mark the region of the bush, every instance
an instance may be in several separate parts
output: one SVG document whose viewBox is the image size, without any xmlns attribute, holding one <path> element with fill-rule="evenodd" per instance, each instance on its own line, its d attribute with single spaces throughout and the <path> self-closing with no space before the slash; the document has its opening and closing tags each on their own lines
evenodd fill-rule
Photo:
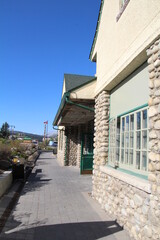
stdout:
<svg viewBox="0 0 160 240">
<path fill-rule="evenodd" d="M 11 156 L 11 148 L 9 146 L 2 143 L 0 143 L 0 160 L 10 160 Z"/>
</svg>

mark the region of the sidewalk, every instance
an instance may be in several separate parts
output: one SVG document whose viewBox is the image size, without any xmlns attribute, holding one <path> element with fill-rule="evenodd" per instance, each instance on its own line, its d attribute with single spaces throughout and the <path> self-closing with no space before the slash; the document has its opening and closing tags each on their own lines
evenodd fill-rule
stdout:
<svg viewBox="0 0 160 240">
<path fill-rule="evenodd" d="M 79 174 L 79 169 L 76 167 L 61 167 L 51 153 L 42 153 L 37 161 L 36 166 L 31 174 L 20 195 L 18 202 L 12 211 L 0 235 L 1 240 L 7 239 L 10 240 L 59 240 L 93 240 L 97 239 L 110 240 L 130 240 L 126 232 L 118 225 L 115 222 L 111 217 L 107 216 L 106 212 L 100 208 L 99 204 L 90 197 L 92 180 L 90 175 L 83 176 Z"/>
</svg>

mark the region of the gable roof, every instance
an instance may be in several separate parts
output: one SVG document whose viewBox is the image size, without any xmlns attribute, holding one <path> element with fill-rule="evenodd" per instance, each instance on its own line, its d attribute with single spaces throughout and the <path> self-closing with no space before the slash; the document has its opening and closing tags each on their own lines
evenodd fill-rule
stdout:
<svg viewBox="0 0 160 240">
<path fill-rule="evenodd" d="M 92 80 L 95 79 L 95 76 L 87 76 L 83 75 L 69 74 L 64 74 L 65 87 L 65 89 L 66 87 L 65 92 L 68 92 L 75 88 L 76 88 L 82 85 L 87 83 Z"/>
<path fill-rule="evenodd" d="M 101 21 L 102 9 L 103 11 L 104 0 L 101 0 L 101 3 L 99 13 L 97 22 L 96 29 L 94 37 L 91 48 L 89 58 L 91 60 L 94 49 L 96 42 L 98 34 L 100 22 Z"/>
</svg>

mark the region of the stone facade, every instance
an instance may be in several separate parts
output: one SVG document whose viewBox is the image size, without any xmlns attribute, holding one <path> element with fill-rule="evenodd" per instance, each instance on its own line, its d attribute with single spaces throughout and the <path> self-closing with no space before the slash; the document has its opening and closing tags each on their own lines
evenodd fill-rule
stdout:
<svg viewBox="0 0 160 240">
<path fill-rule="evenodd" d="M 101 198 L 102 194 L 102 190 L 101 185 L 102 182 L 100 170 L 100 166 L 105 164 L 107 159 L 108 159 L 108 152 L 109 136 L 108 138 L 109 130 L 109 95 L 106 91 L 102 91 L 95 100 L 95 120 L 94 125 L 95 123 L 94 131 L 95 129 L 94 142 L 94 158 L 93 162 L 94 166 L 93 173 L 93 195 L 97 200 Z"/>
<path fill-rule="evenodd" d="M 71 126 L 73 127 L 68 127 L 67 134 L 67 150 L 68 148 L 67 153 L 67 160 L 68 164 L 66 165 L 76 166 L 77 164 L 77 145 L 78 137 L 77 139 L 78 133 L 78 127 L 76 126 Z"/>
<path fill-rule="evenodd" d="M 151 230 L 153 235 L 151 236 L 155 236 L 155 232 L 159 232 L 159 238 L 152 238 L 155 239 L 160 239 L 160 183 L 160 40 L 157 40 L 147 51 L 148 60 L 149 82 L 150 95 L 149 100 L 149 169 L 150 173 L 148 178 L 151 184 L 151 188 L 152 192 L 150 198 L 150 210 L 149 208 L 150 223 L 152 226 Z"/>
<path fill-rule="evenodd" d="M 64 166 L 76 166 L 80 167 L 81 157 L 81 146 L 82 134 L 84 133 L 88 133 L 93 134 L 93 121 L 91 121 L 83 125 L 73 126 L 69 126 L 59 130 L 58 137 L 58 147 L 57 158 L 61 163 Z"/>
<path fill-rule="evenodd" d="M 66 147 L 66 133 L 65 135 L 66 129 L 64 128 L 58 131 L 58 141 L 57 154 L 57 158 L 63 167 L 65 165 L 65 161 Z"/>
<path fill-rule="evenodd" d="M 148 62 L 150 96 L 149 101 L 149 128 L 150 126 L 149 135 L 149 174 L 148 181 L 130 175 L 110 168 L 104 165 L 108 162 L 109 126 L 109 94 L 105 91 L 101 92 L 96 99 L 95 106 L 95 117 L 94 160 L 93 183 L 93 188 L 92 195 L 101 205 L 106 211 L 115 216 L 119 224 L 128 230 L 131 236 L 138 240 L 160 239 L 160 162 L 160 41 L 158 40 L 147 50 Z"/>
</svg>

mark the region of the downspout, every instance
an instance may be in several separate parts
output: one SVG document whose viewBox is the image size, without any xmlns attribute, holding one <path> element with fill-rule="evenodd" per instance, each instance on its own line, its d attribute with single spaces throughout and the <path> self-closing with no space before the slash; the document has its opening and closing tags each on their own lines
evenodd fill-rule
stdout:
<svg viewBox="0 0 160 240">
<path fill-rule="evenodd" d="M 88 110 L 94 112 L 94 108 L 91 108 L 84 105 L 75 103 L 68 99 L 69 96 L 67 96 L 65 100 L 66 100 L 67 103 L 77 106 L 86 110 Z"/>
</svg>

